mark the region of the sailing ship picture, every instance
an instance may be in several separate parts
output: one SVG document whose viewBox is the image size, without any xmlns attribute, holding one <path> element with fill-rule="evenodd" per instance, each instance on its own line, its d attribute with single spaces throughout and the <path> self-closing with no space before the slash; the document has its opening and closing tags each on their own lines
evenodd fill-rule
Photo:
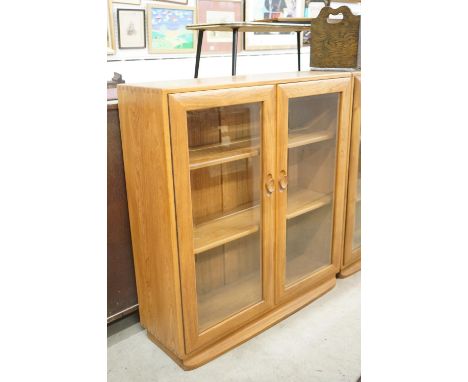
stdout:
<svg viewBox="0 0 468 382">
<path fill-rule="evenodd" d="M 118 9 L 117 14 L 119 38 L 119 49 L 129 49 L 146 48 L 145 17 L 145 10 L 135 9 Z"/>
</svg>

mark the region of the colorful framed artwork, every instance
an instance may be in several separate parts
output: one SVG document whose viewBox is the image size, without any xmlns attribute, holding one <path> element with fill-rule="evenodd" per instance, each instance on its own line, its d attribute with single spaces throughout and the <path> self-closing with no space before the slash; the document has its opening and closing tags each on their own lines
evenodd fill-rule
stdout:
<svg viewBox="0 0 468 382">
<path fill-rule="evenodd" d="M 118 37 L 119 47 L 121 49 L 131 49 L 146 48 L 145 27 L 145 10 L 137 9 L 118 9 L 117 12 Z"/>
<path fill-rule="evenodd" d="M 113 0 L 114 3 L 126 4 L 139 5 L 141 4 L 141 0 Z"/>
<path fill-rule="evenodd" d="M 192 24 L 196 23 L 196 11 L 194 7 L 190 7 L 174 5 L 169 6 L 148 4 L 147 11 L 148 49 L 150 53 L 181 53 L 194 52 L 196 45 L 195 32 L 186 29 L 186 25 Z"/>
<path fill-rule="evenodd" d="M 107 28 L 107 55 L 110 55 L 115 54 L 115 43 L 114 32 L 113 21 L 112 4 L 112 0 L 108 0 L 108 10 L 107 19 L 108 23 Z"/>
<path fill-rule="evenodd" d="M 243 5 L 241 0 L 198 0 L 197 15 L 198 13 L 198 23 L 219 23 L 243 21 Z M 202 52 L 207 53 L 224 53 L 232 51 L 232 32 L 210 31 L 205 31 L 204 34 L 202 48 Z M 242 46 L 242 39 L 238 39 L 238 51 L 240 51 Z"/>
<path fill-rule="evenodd" d="M 245 0 L 245 17 L 246 21 L 251 21 L 264 19 L 294 17 L 303 17 L 304 9 L 304 0 Z M 277 49 L 297 48 L 296 32 L 249 32 L 245 34 L 245 41 L 244 46 L 246 50 Z"/>
</svg>

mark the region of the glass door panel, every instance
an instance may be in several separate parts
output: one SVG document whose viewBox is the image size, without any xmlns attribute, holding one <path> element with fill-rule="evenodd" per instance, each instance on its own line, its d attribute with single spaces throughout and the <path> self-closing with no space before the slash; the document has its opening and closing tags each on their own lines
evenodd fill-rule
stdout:
<svg viewBox="0 0 468 382">
<path fill-rule="evenodd" d="M 187 112 L 191 198 L 192 203 L 193 243 L 195 260 L 196 290 L 198 309 L 198 333 L 202 332 L 233 315 L 263 300 L 262 291 L 261 211 L 261 138 L 262 102 L 197 110 Z"/>
<path fill-rule="evenodd" d="M 333 210 L 332 206 L 335 175 L 337 136 L 340 94 L 336 93 L 289 98 L 288 131 L 288 185 L 286 219 L 286 255 L 285 282 L 286 286 L 293 284 L 310 275 L 319 269 L 332 263 L 331 256 L 333 220 L 332 216 Z"/>
</svg>

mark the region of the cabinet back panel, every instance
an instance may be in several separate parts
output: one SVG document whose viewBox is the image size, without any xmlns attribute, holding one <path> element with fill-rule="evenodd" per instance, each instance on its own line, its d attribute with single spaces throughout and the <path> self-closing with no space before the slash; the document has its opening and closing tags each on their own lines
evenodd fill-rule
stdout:
<svg viewBox="0 0 468 382">
<path fill-rule="evenodd" d="M 222 215 L 223 209 L 222 178 L 220 165 L 218 165 L 191 171 L 190 175 L 191 187 L 193 220 L 195 224 L 199 224 L 207 220 L 216 218 Z"/>
<path fill-rule="evenodd" d="M 292 193 L 300 189 L 308 189 L 323 193 L 328 193 L 332 192 L 334 187 L 335 165 L 335 159 L 336 153 L 335 149 L 336 141 L 333 139 L 322 142 L 303 146 L 288 150 L 288 162 L 289 192 Z"/>
<path fill-rule="evenodd" d="M 197 270 L 196 274 L 197 278 L 197 292 L 203 294 L 224 285 L 225 284 L 224 271 L 225 266 L 224 257 L 224 249 L 222 246 L 206 251 L 196 256 L 196 264 Z"/>
<path fill-rule="evenodd" d="M 212 165 L 192 170 L 190 176 L 192 193 L 193 213 L 193 221 L 195 225 L 220 217 L 241 209 L 247 208 L 259 203 L 260 169 L 260 156 L 255 156 L 219 164 Z M 189 152 L 195 149 L 199 153 L 205 148 L 214 148 L 218 147 L 228 155 L 230 146 L 233 142 L 246 141 L 247 145 L 258 145 L 261 119 L 261 103 L 246 104 L 191 111 L 187 113 L 188 122 Z"/>
<path fill-rule="evenodd" d="M 196 255 L 197 295 L 199 331 L 203 331 L 234 314 L 246 307 L 262 300 L 262 275 L 260 267 L 260 246 L 259 234 L 257 233 L 248 237 L 225 244 L 216 248 Z"/>
<path fill-rule="evenodd" d="M 190 179 L 191 183 L 193 223 L 197 225 L 243 209 L 249 208 L 255 205 L 259 205 L 260 175 L 259 158 L 249 158 L 232 162 L 191 171 Z"/>
<path fill-rule="evenodd" d="M 303 97 L 293 98 L 289 100 L 289 107 L 288 122 L 289 130 L 296 130 L 307 129 L 308 132 L 329 131 L 336 132 L 338 109 L 339 94 L 335 93 L 330 94 L 316 95 Z"/>
<path fill-rule="evenodd" d="M 310 212 L 296 217 L 287 221 L 287 232 L 286 251 L 287 255 L 286 270 L 286 285 L 293 283 L 304 277 L 309 275 L 323 266 L 331 264 L 332 214 L 332 209 L 330 204 Z"/>
</svg>

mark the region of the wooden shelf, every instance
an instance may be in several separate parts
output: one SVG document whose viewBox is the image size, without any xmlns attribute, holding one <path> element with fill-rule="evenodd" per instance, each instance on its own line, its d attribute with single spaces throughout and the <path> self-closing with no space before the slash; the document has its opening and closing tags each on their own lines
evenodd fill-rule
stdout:
<svg viewBox="0 0 468 382">
<path fill-rule="evenodd" d="M 289 130 L 288 139 L 288 148 L 293 148 L 309 144 L 316 143 L 324 141 L 333 139 L 335 136 L 335 132 L 327 130 L 323 131 L 312 131 L 308 128 L 303 128 L 301 129 L 293 129 Z"/>
<path fill-rule="evenodd" d="M 262 300 L 262 293 L 261 270 L 245 276 L 236 281 L 215 289 L 207 293 L 198 296 L 199 318 L 199 331 L 201 332 L 224 320 L 229 317 Z"/>
<path fill-rule="evenodd" d="M 255 206 L 248 209 L 207 222 L 194 227 L 194 253 L 197 254 L 208 250 L 240 238 L 253 234 L 259 230 L 260 222 L 259 207 Z"/>
<path fill-rule="evenodd" d="M 258 139 L 253 140 L 249 139 L 247 140 L 237 141 L 227 144 L 221 144 L 206 146 L 201 147 L 203 148 L 190 149 L 189 154 L 190 170 L 193 170 L 229 162 L 252 157 L 258 156 L 260 152 Z"/>
<path fill-rule="evenodd" d="M 259 205 L 210 221 L 201 224 L 194 227 L 194 253 L 197 254 L 252 234 L 259 230 L 260 224 Z M 332 198 L 332 194 L 326 194 L 308 190 L 299 190 L 291 194 L 288 198 L 287 220 L 319 208 L 331 202 Z"/>
<path fill-rule="evenodd" d="M 189 150 L 190 166 L 190 170 L 193 170 L 229 162 L 256 156 L 260 155 L 260 149 L 258 139 L 253 140 L 244 140 L 227 144 L 220 144 Z M 327 131 L 311 132 L 309 128 L 291 130 L 288 137 L 288 148 L 292 148 L 333 139 L 335 136 L 334 132 Z"/>
<path fill-rule="evenodd" d="M 306 189 L 299 189 L 301 190 L 290 192 L 288 195 L 287 211 L 286 218 L 290 219 L 308 212 L 312 211 L 332 202 L 332 193 L 321 193 L 314 191 Z"/>
</svg>

